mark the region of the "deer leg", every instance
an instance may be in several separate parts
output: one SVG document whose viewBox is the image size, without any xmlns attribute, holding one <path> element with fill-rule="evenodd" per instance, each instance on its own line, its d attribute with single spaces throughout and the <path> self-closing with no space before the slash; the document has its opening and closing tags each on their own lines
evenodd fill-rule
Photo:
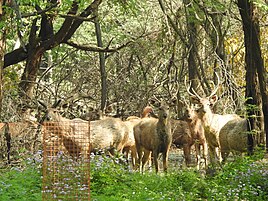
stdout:
<svg viewBox="0 0 268 201">
<path fill-rule="evenodd" d="M 141 146 L 140 146 L 136 144 L 136 148 L 138 156 L 136 168 L 135 169 L 139 168 L 140 172 L 142 171 L 141 166 L 142 156 L 143 154 Z"/>
<path fill-rule="evenodd" d="M 150 155 L 150 151 L 146 150 L 144 150 L 144 154 L 142 160 L 142 172 L 144 172 L 144 167 L 148 161 Z"/>
<path fill-rule="evenodd" d="M 168 150 L 164 152 L 163 153 L 163 157 L 162 155 L 163 159 L 163 168 L 165 173 L 167 173 L 168 159 Z"/>
<path fill-rule="evenodd" d="M 153 156 L 155 167 L 156 173 L 158 173 L 159 169 L 158 159 L 159 153 L 157 151 L 153 151 Z"/>
<path fill-rule="evenodd" d="M 132 166 L 135 171 L 136 167 L 137 169 L 136 164 L 138 160 L 136 146 L 132 146 L 131 149 L 131 154 Z"/>
<path fill-rule="evenodd" d="M 190 165 L 191 161 L 191 157 L 190 153 L 191 155 L 190 150 L 191 146 L 187 145 L 185 146 L 183 146 L 183 150 L 185 159 L 186 166 L 188 167 Z"/>
<path fill-rule="evenodd" d="M 208 161 L 208 147 L 207 143 L 203 143 L 203 156 L 205 163 L 205 169 L 207 167 L 208 163 L 207 159 Z"/>
<path fill-rule="evenodd" d="M 200 154 L 201 156 L 200 151 L 201 153 L 200 148 L 200 144 L 197 142 L 195 142 L 196 157 L 197 167 L 198 171 L 200 168 L 201 158 Z"/>
</svg>

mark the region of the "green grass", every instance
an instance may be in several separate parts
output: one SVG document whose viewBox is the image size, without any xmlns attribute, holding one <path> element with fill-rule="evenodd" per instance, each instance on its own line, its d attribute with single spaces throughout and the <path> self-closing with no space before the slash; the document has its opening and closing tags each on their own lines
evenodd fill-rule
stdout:
<svg viewBox="0 0 268 201">
<path fill-rule="evenodd" d="M 155 172 L 142 174 L 135 172 L 130 172 L 127 168 L 123 168 L 121 164 L 113 163 L 108 158 L 104 158 L 100 156 L 95 156 L 91 164 L 91 199 L 94 201 L 117 200 L 127 201 L 158 200 L 217 200 L 221 201 L 230 200 L 268 200 L 268 163 L 263 163 L 255 162 L 263 156 L 253 157 L 246 157 L 235 162 L 230 162 L 224 166 L 222 170 L 217 171 L 214 176 L 206 176 L 195 170 L 191 169 L 171 169 L 168 174 L 162 173 L 156 176 Z"/>
<path fill-rule="evenodd" d="M 174 201 L 191 200 L 215 200 L 219 201 L 248 200 L 268 200 L 268 162 L 264 163 L 257 162 L 263 156 L 245 157 L 234 162 L 229 162 L 220 170 L 211 176 L 205 175 L 193 169 L 170 169 L 168 174 L 161 173 L 157 175 L 153 171 L 142 174 L 136 172 L 130 171 L 128 167 L 120 163 L 121 159 L 115 160 L 105 157 L 92 155 L 91 162 L 91 189 L 90 194 L 92 201 L 132 201 L 155 200 L 170 200 Z M 0 169 L 0 200 L 3 201 L 37 201 L 42 200 L 42 174 L 40 164 L 26 162 L 19 167 L 5 167 Z"/>
<path fill-rule="evenodd" d="M 42 200 L 41 187 L 42 185 L 41 174 L 39 170 L 34 168 L 35 167 L 26 167 L 28 168 L 22 170 L 18 168 L 11 168 L 1 169 L 0 172 L 0 200 L 3 201 L 35 201 Z"/>
</svg>

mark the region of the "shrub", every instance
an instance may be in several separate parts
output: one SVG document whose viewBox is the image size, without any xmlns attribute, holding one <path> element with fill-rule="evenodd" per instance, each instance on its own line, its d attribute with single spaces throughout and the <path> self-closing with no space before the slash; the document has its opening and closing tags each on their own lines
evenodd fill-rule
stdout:
<svg viewBox="0 0 268 201">
<path fill-rule="evenodd" d="M 24 169 L 14 168 L 1 169 L 0 172 L 1 181 L 0 184 L 0 200 L 6 201 L 10 200 L 15 201 L 35 201 L 42 200 L 41 188 L 42 184 L 41 174 L 40 169 L 36 169 L 32 166 L 33 167 L 28 167 Z"/>
</svg>

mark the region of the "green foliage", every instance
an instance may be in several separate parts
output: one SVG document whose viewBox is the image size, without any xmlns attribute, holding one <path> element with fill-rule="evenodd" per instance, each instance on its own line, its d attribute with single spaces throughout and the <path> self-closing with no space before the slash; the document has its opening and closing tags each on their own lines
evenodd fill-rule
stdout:
<svg viewBox="0 0 268 201">
<path fill-rule="evenodd" d="M 254 3 L 253 4 L 264 11 L 266 11 L 267 13 L 268 7 L 268 6 L 266 2 L 262 0 L 251 0 L 249 1 Z"/>
<path fill-rule="evenodd" d="M 217 200 L 266 200 L 268 195 L 267 191 L 268 187 L 267 178 L 268 180 L 268 165 L 267 161 L 263 163 L 259 161 L 256 161 L 256 158 L 252 158 L 246 157 L 235 162 L 227 163 L 223 170 L 219 174 L 212 178 L 207 179 L 210 185 L 210 189 L 213 189 L 210 194 L 211 198 L 217 198 Z"/>
<path fill-rule="evenodd" d="M 262 157 L 248 158 L 244 158 L 227 164 L 214 176 L 202 176 L 198 171 L 190 169 L 186 170 L 171 169 L 168 174 L 161 173 L 159 176 L 152 172 L 147 172 L 143 174 L 131 171 L 118 163 L 114 163 L 110 158 L 99 156 L 94 156 L 91 161 L 91 199 L 96 201 L 109 200 L 176 200 L 266 200 L 268 193 L 268 163 L 263 163 L 258 160 Z"/>
<path fill-rule="evenodd" d="M 108 200 L 123 201 L 158 200 L 171 200 L 176 201 L 187 200 L 206 200 L 210 201 L 215 200 L 221 201 L 232 200 L 267 200 L 268 194 L 268 161 L 261 155 L 256 154 L 255 156 L 241 158 L 233 162 L 229 162 L 213 176 L 206 176 L 193 169 L 170 169 L 168 174 L 161 173 L 156 175 L 154 171 L 141 174 L 130 169 L 123 161 L 122 157 L 111 158 L 99 155 L 91 155 L 91 169 L 90 167 L 91 187 L 90 196 L 92 201 L 104 201 Z M 26 161 L 18 167 L 1 167 L 0 172 L 1 179 L 0 186 L 0 200 L 6 201 L 13 200 L 21 201 L 22 200 L 27 200 L 37 201 L 42 200 L 41 189 L 42 185 L 40 161 L 40 153 L 31 157 L 27 157 L 22 160 Z"/>
<path fill-rule="evenodd" d="M 0 184 L 0 200 L 5 201 L 13 200 L 14 201 L 35 201 L 42 200 L 41 189 L 42 184 L 41 175 L 40 169 L 36 168 L 36 167 L 31 165 L 24 169 L 16 168 L 11 168 L 1 169 L 0 172 L 1 181 Z"/>
</svg>

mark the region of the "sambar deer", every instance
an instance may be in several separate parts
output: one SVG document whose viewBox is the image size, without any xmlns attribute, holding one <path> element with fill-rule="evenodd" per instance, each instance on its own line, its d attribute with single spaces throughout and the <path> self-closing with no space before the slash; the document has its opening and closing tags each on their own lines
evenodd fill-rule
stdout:
<svg viewBox="0 0 268 201">
<path fill-rule="evenodd" d="M 215 114 L 212 110 L 212 108 L 217 101 L 218 99 L 216 92 L 218 91 L 220 80 L 218 75 L 216 73 L 217 80 L 217 84 L 214 89 L 209 96 L 203 97 L 198 95 L 196 91 L 193 88 L 191 93 L 190 89 L 191 85 L 191 84 L 187 87 L 186 85 L 186 88 L 188 93 L 191 97 L 191 101 L 199 106 L 196 109 L 198 116 L 201 121 L 204 128 L 205 134 L 209 149 L 209 153 L 210 161 L 213 164 L 220 161 L 221 157 L 219 151 L 216 150 L 220 148 L 219 137 L 219 133 L 222 127 L 228 122 L 235 119 L 240 118 L 238 115 L 234 114 L 223 114 L 225 115 Z M 185 81 L 185 86 L 186 84 L 186 79 Z"/>
<path fill-rule="evenodd" d="M 171 144 L 172 138 L 170 125 L 169 108 L 166 104 L 162 103 L 159 109 L 159 118 L 143 118 L 134 128 L 134 133 L 135 141 L 138 155 L 138 159 L 139 165 L 142 161 L 141 171 L 144 172 L 144 167 L 147 162 L 149 158 L 150 152 L 152 152 L 155 166 L 156 174 L 159 170 L 158 158 L 160 153 L 162 153 L 163 164 L 163 168 L 166 173 L 167 171 L 167 164 L 169 151 Z"/>
<path fill-rule="evenodd" d="M 56 153 L 59 151 L 67 151 L 71 156 L 76 157 L 82 155 L 85 157 L 89 157 L 89 125 L 88 121 L 83 120 L 79 118 L 71 119 L 66 118 L 61 116 L 58 110 L 54 108 L 48 108 L 47 111 L 47 116 L 50 121 L 43 121 L 43 130 L 45 139 L 43 139 L 48 147 Z"/>
<path fill-rule="evenodd" d="M 87 156 L 90 152 L 96 153 L 103 150 L 110 155 L 114 155 L 116 151 L 122 152 L 123 149 L 128 140 L 129 129 L 121 119 L 117 118 L 110 117 L 106 117 L 100 120 L 92 121 L 89 122 L 78 118 L 73 119 L 69 119 L 62 117 L 56 109 L 50 108 L 48 110 L 48 114 L 54 122 L 44 122 L 45 128 L 57 136 L 63 144 L 64 146 L 71 155 L 77 154 L 81 155 L 82 154 Z M 54 127 L 48 127 L 48 124 L 52 124 Z"/>
<path fill-rule="evenodd" d="M 242 153 L 247 151 L 248 143 L 248 126 L 249 122 L 247 119 L 241 118 L 237 118 L 228 122 L 224 125 L 220 131 L 219 135 L 219 139 L 221 151 L 221 155 L 223 160 L 223 162 L 225 162 L 231 151 L 234 155 L 241 155 Z M 255 141 L 254 144 L 255 146 Z"/>
<path fill-rule="evenodd" d="M 207 167 L 208 163 L 207 156 L 208 158 L 208 146 L 203 125 L 201 120 L 199 119 L 198 114 L 193 105 L 189 105 L 185 103 L 186 109 L 185 117 L 185 121 L 188 123 L 192 139 L 192 140 L 194 144 L 196 153 L 197 169 L 199 169 L 201 164 L 201 158 L 203 158 L 205 167 Z M 202 155 L 201 152 L 201 145 L 202 147 Z"/>
<path fill-rule="evenodd" d="M 141 117 L 134 116 L 130 116 L 124 121 L 125 125 L 129 128 L 129 137 L 127 142 L 124 146 L 123 152 L 125 152 L 127 161 L 128 161 L 129 156 L 129 152 L 131 153 L 131 157 L 132 165 L 133 169 L 136 169 L 137 161 L 138 160 L 136 147 L 135 143 L 134 132 L 134 126 L 138 124 L 143 118 L 154 117 L 156 117 L 156 115 L 155 115 L 152 107 L 150 106 L 146 106 L 143 110 L 141 114 Z"/>
</svg>

